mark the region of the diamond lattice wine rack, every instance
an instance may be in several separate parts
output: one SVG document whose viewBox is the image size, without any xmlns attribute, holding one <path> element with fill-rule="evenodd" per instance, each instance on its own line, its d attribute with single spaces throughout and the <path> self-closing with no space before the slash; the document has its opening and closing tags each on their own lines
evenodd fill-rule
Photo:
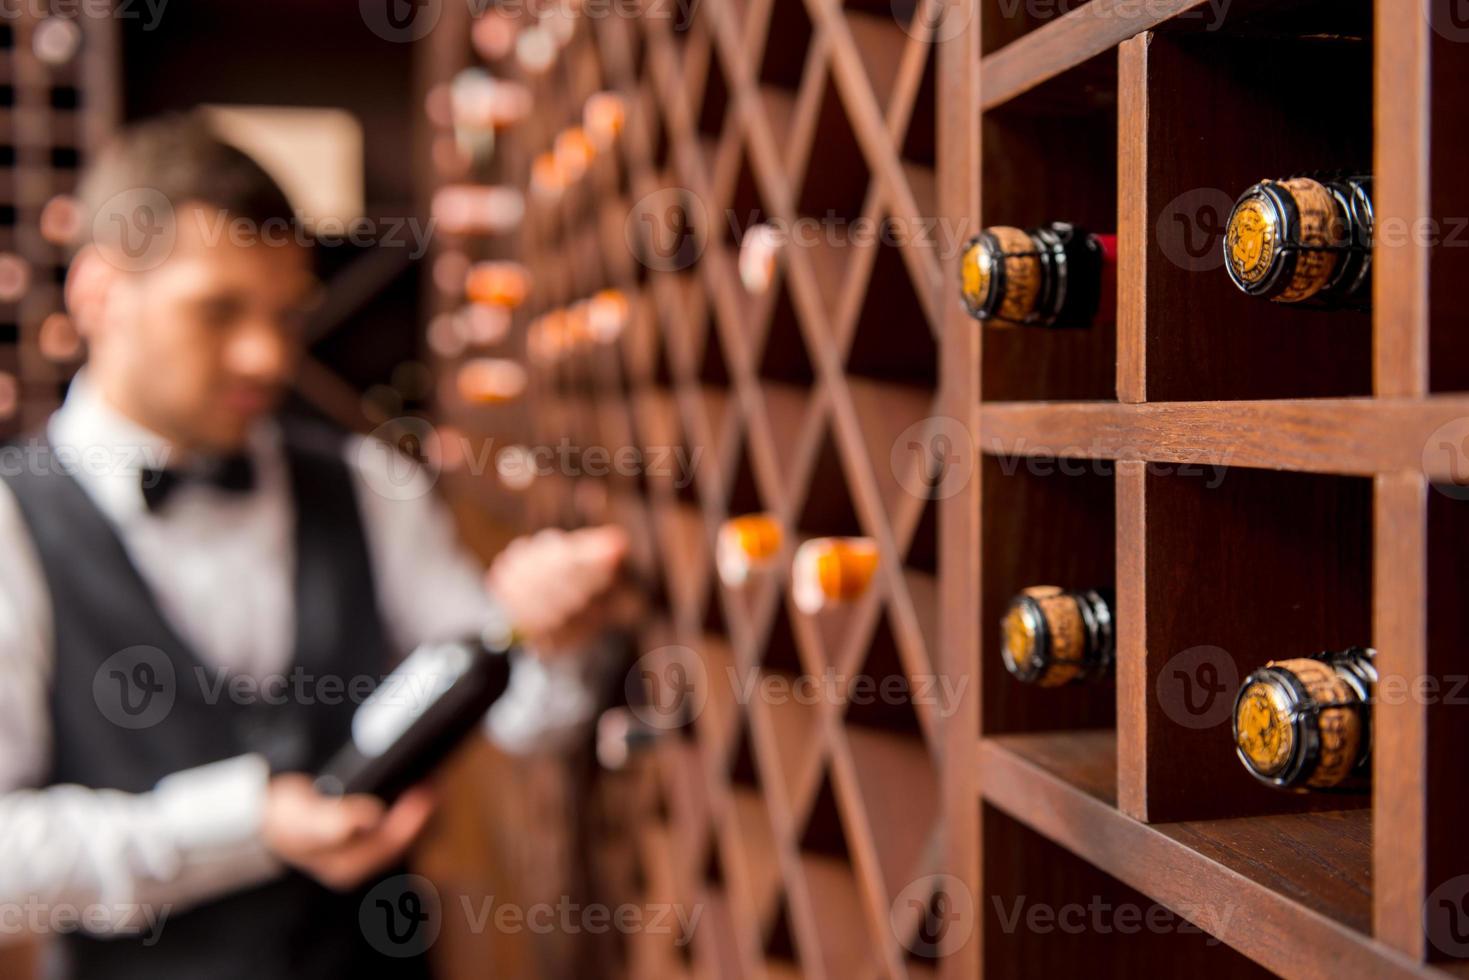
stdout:
<svg viewBox="0 0 1469 980">
<path fill-rule="evenodd" d="M 959 0 L 704 0 L 574 16 L 553 63 L 531 79 L 536 111 L 505 140 L 507 173 L 522 184 L 599 91 L 620 95 L 626 125 L 567 186 L 530 194 L 517 248 L 535 283 L 515 328 L 533 335 L 525 439 L 644 451 L 641 472 L 539 478 L 526 506 L 536 523 L 625 522 L 655 601 L 637 641 L 649 664 L 678 662 L 689 721 L 604 782 L 625 816 L 607 862 L 642 899 L 701 907 L 694 936 L 627 935 L 622 976 L 856 977 L 1158 975 L 1311 977 L 1464 974 L 1469 944 L 1469 801 L 1462 765 L 1469 724 L 1454 680 L 1468 674 L 1469 333 L 1459 296 L 1469 254 L 1452 243 L 1469 210 L 1461 106 L 1469 84 L 1469 29 L 1440 3 Z M 1372 310 L 1324 312 L 1245 296 L 1224 274 L 1221 241 L 1232 201 L 1255 181 L 1323 170 L 1375 175 Z M 1241 679 L 1268 661 L 1375 645 L 1382 693 L 1371 712 L 1371 790 L 1293 794 L 1257 782 L 1236 759 L 1230 710 Z M 1116 237 L 1116 307 L 1084 329 L 982 326 L 960 302 L 962 244 L 983 226 L 1031 228 L 1059 219 Z M 1000 620 L 1022 588 L 1113 589 L 1115 667 L 1099 681 L 1055 687 L 1019 683 L 1003 667 Z M 793 599 L 792 559 L 807 540 L 837 536 L 870 540 L 878 561 L 870 586 L 836 607 L 809 614 Z M 719 533 L 727 518 L 768 513 L 780 530 L 778 553 L 735 589 L 718 574 Z M 578 341 L 585 300 L 611 288 L 629 301 L 620 331 Z M 754 225 L 788 233 L 773 245 Z"/>
</svg>

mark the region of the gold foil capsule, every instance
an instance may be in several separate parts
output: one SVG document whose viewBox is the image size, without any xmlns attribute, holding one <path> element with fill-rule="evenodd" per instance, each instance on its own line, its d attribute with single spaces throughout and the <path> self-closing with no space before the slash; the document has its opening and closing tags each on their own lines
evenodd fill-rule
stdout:
<svg viewBox="0 0 1469 980">
<path fill-rule="evenodd" d="M 987 312 L 989 317 L 1008 325 L 1022 323 L 1034 315 L 1040 289 L 1042 270 L 1033 241 L 1023 229 L 1007 226 L 992 226 L 969 243 L 962 260 L 962 295 L 971 313 Z"/>
<path fill-rule="evenodd" d="M 1360 780 L 1370 756 L 1370 706 L 1376 681 L 1375 652 L 1364 647 L 1345 651 L 1272 662 L 1250 674 L 1242 684 L 1234 705 L 1233 732 L 1237 755 L 1250 773 L 1268 785 L 1299 790 L 1341 788 Z"/>
<path fill-rule="evenodd" d="M 721 581 L 729 588 L 739 588 L 747 582 L 752 571 L 767 568 L 779 553 L 782 541 L 782 528 L 773 514 L 757 513 L 730 518 L 719 527 L 716 543 L 716 564 Z"/>
<path fill-rule="evenodd" d="M 1111 670 L 1115 647 L 1115 627 L 1110 594 L 1104 591 L 1069 592 L 1055 586 L 1037 586 L 1022 590 L 1012 601 L 1001 623 L 1002 658 L 1008 671 L 1019 680 L 1043 687 L 1052 687 L 1102 676 Z"/>
<path fill-rule="evenodd" d="M 487 261 L 477 263 L 470 267 L 465 279 L 465 290 L 467 298 L 474 303 L 509 308 L 515 308 L 522 304 L 528 296 L 530 288 L 530 274 L 528 269 L 520 263 L 508 261 Z"/>
<path fill-rule="evenodd" d="M 1106 318 L 1115 317 L 1116 236 L 1095 234 L 1070 223 L 1054 222 L 1027 230 L 1003 225 L 986 228 L 968 243 L 961 258 L 961 298 L 972 317 L 995 326 L 1087 327 L 1101 315 Z"/>
<path fill-rule="evenodd" d="M 1361 305 L 1358 297 L 1370 288 L 1370 247 L 1373 230 L 1370 177 L 1318 180 L 1307 176 L 1276 181 L 1264 180 L 1247 189 L 1236 202 L 1227 222 L 1223 245 L 1226 269 L 1235 285 L 1246 293 L 1286 304 L 1308 302 L 1322 306 Z"/>
<path fill-rule="evenodd" d="M 877 545 L 870 538 L 850 537 L 809 539 L 799 547 L 795 555 L 792 570 L 792 594 L 798 608 L 804 613 L 815 614 L 830 606 L 851 601 L 860 596 L 870 585 L 878 563 Z"/>
</svg>

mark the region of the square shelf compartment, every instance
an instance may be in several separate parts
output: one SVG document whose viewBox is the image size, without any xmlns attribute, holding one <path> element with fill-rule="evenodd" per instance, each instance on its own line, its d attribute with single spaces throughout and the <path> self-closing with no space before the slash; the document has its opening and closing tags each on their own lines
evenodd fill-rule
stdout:
<svg viewBox="0 0 1469 980">
<path fill-rule="evenodd" d="M 1073 974 L 1077 963 L 1087 963 L 1087 976 L 1127 978 L 1142 975 L 1238 979 L 1274 976 L 1202 929 L 992 806 L 984 805 L 981 812 L 984 901 L 974 900 L 981 924 L 984 976 L 1060 976 Z M 1232 907 L 1221 895 L 1218 901 L 1205 901 L 1192 910 L 1202 922 L 1229 918 Z"/>
<path fill-rule="evenodd" d="M 981 226 L 1033 227 L 1054 221 L 1067 221 L 1099 235 L 1117 231 L 1117 81 L 1115 57 L 1110 54 L 1091 60 L 983 114 L 982 155 Z M 983 325 L 975 321 L 975 329 L 983 330 L 981 396 L 986 401 L 1062 400 L 1110 400 L 1116 396 L 1117 335 L 1115 310 L 1101 309 L 1091 326 L 1059 328 Z"/>
<path fill-rule="evenodd" d="M 981 667 L 981 725 L 983 734 L 1111 728 L 1116 714 L 1115 682 L 1110 676 L 1049 689 L 1021 682 L 1006 671 L 1001 652 L 1001 622 L 1013 597 L 1025 588 L 1046 584 L 1074 590 L 1111 587 L 1116 577 L 1114 480 L 1108 462 L 1042 457 L 1002 457 L 982 456 L 981 563 L 982 588 L 978 612 Z"/>
<path fill-rule="evenodd" d="M 1133 699 L 1143 704 L 1133 723 L 1145 726 L 1136 772 L 1124 775 L 1135 792 L 1124 794 L 1134 815 L 1152 822 L 1366 807 L 1372 802 L 1367 792 L 1293 794 L 1262 784 L 1237 759 L 1231 731 L 1232 705 L 1243 678 L 1267 662 L 1373 644 L 1373 487 L 1371 479 L 1237 468 L 1191 473 L 1170 469 L 1141 476 L 1143 500 L 1128 499 L 1123 506 L 1142 513 L 1143 541 L 1128 541 L 1129 554 L 1118 563 L 1142 577 L 1125 585 L 1146 607 L 1144 624 L 1122 622 L 1120 655 L 1144 657 Z"/>
<path fill-rule="evenodd" d="M 1124 170 L 1120 202 L 1133 239 L 1121 242 L 1121 261 L 1141 259 L 1142 264 L 1124 267 L 1123 331 L 1138 347 L 1124 350 L 1125 400 L 1164 401 L 1359 396 L 1372 394 L 1372 317 L 1367 311 L 1325 311 L 1248 296 L 1235 286 L 1224 269 L 1223 235 L 1234 200 L 1255 182 L 1312 173 L 1370 173 L 1373 161 L 1373 48 L 1370 37 L 1336 36 L 1278 38 L 1233 25 L 1239 32 L 1141 35 L 1120 47 L 1122 145 L 1133 166 Z M 1323 15 L 1323 30 L 1336 21 Z"/>
</svg>

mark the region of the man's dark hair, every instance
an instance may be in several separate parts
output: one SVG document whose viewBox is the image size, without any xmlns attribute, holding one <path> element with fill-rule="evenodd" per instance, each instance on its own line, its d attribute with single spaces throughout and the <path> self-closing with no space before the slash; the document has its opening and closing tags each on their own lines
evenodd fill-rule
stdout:
<svg viewBox="0 0 1469 980">
<path fill-rule="evenodd" d="M 190 202 L 211 206 L 235 219 L 243 218 L 258 227 L 285 222 L 293 228 L 297 219 L 289 200 L 279 184 L 250 155 L 219 139 L 200 112 L 167 114 L 127 127 L 110 139 L 86 170 L 78 192 L 82 218 L 79 245 L 93 241 L 102 213 L 129 206 L 121 202 L 165 200 L 174 210 Z"/>
</svg>

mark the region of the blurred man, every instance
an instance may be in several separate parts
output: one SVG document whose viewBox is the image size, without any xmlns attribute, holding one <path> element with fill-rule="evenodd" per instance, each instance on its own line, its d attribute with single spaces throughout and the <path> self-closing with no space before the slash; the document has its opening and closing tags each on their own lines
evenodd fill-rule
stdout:
<svg viewBox="0 0 1469 980">
<path fill-rule="evenodd" d="M 318 285 L 282 190 L 250 158 L 218 141 L 194 118 L 170 118 L 129 131 L 101 155 L 81 189 L 90 237 L 68 270 L 66 305 L 88 344 L 88 362 L 43 434 L 3 467 L 0 501 L 0 907 L 44 930 L 63 930 L 64 974 L 82 977 L 317 977 L 421 974 L 422 964 L 379 959 L 358 925 L 366 890 L 398 865 L 433 809 L 428 791 L 416 788 L 387 809 L 371 797 L 322 797 L 308 777 L 345 741 L 364 678 L 380 678 L 411 647 L 475 633 L 505 616 L 534 642 L 568 632 L 611 581 L 626 544 L 617 530 L 541 535 L 510 547 L 485 578 L 460 549 L 422 471 L 405 493 L 400 458 L 361 438 L 329 444 L 272 419 L 300 354 L 301 328 Z M 498 742 L 524 748 L 582 721 L 590 705 L 573 660 L 545 655 L 516 662 L 510 690 L 488 719 Z"/>
</svg>

